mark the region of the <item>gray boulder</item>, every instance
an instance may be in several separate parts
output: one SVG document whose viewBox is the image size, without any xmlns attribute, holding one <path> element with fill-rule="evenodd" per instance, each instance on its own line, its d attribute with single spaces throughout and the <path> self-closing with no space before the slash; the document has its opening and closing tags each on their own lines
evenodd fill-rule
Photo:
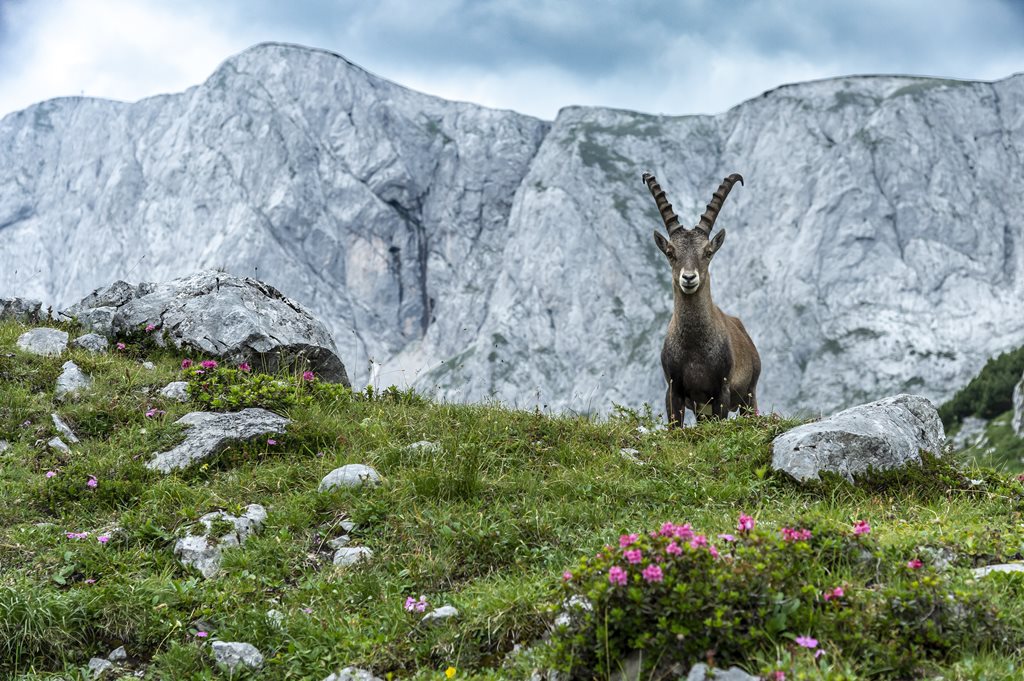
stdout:
<svg viewBox="0 0 1024 681">
<path fill-rule="evenodd" d="M 346 667 L 335 673 L 329 675 L 322 681 L 384 681 L 372 673 L 373 672 L 354 667 Z"/>
<path fill-rule="evenodd" d="M 189 533 L 175 543 L 174 554 L 183 565 L 195 567 L 206 579 L 216 575 L 219 570 L 223 549 L 241 546 L 253 533 L 259 530 L 266 518 L 266 511 L 262 505 L 250 504 L 243 515 L 237 517 L 222 511 L 208 513 L 201 517 L 197 523 L 204 528 L 197 534 Z M 233 528 L 218 537 L 211 537 L 214 523 L 219 521 L 229 523 Z"/>
<path fill-rule="evenodd" d="M 921 396 L 901 394 L 839 412 L 819 421 L 799 426 L 777 437 L 773 444 L 772 468 L 787 473 L 798 481 L 817 480 L 821 472 L 837 473 L 853 483 L 854 476 L 865 473 L 870 469 L 881 471 L 920 462 L 921 449 L 940 456 L 945 439 L 941 421 L 930 401 Z"/>
<path fill-rule="evenodd" d="M 215 659 L 219 665 L 226 666 L 231 674 L 240 666 L 255 670 L 262 667 L 264 659 L 259 650 L 251 644 L 242 642 L 233 642 L 213 641 L 211 645 Z"/>
<path fill-rule="evenodd" d="M 87 389 L 91 386 L 92 382 L 91 378 L 84 374 L 78 366 L 72 361 L 68 361 L 63 364 L 63 370 L 57 380 L 55 390 L 56 399 L 75 398 L 83 391 Z"/>
<path fill-rule="evenodd" d="M 65 454 L 70 453 L 70 447 L 65 443 L 58 437 L 54 437 L 47 442 L 48 446 Z"/>
<path fill-rule="evenodd" d="M 42 317 L 41 312 L 42 303 L 38 300 L 15 297 L 0 298 L 0 320 L 10 319 L 24 323 L 36 323 L 40 322 Z"/>
<path fill-rule="evenodd" d="M 1016 385 L 1012 397 L 1013 408 L 1012 425 L 1013 431 L 1020 437 L 1024 437 L 1024 375 Z"/>
<path fill-rule="evenodd" d="M 68 334 L 62 330 L 46 327 L 40 327 L 24 332 L 17 340 L 17 347 L 23 351 L 42 356 L 59 356 L 67 349 L 68 339 Z"/>
<path fill-rule="evenodd" d="M 99 679 L 114 671 L 114 664 L 109 660 L 102 658 L 94 657 L 89 660 L 88 665 L 92 679 Z"/>
<path fill-rule="evenodd" d="M 87 333 L 76 338 L 72 341 L 72 345 L 82 348 L 94 353 L 107 352 L 109 345 L 107 338 L 97 333 Z"/>
<path fill-rule="evenodd" d="M 112 662 L 123 662 L 127 660 L 127 654 L 126 650 L 124 646 L 120 646 L 112 651 L 108 654 L 107 659 Z"/>
<path fill-rule="evenodd" d="M 346 370 L 339 356 L 334 340 L 324 325 L 300 305 L 263 282 L 214 270 L 208 270 L 165 283 L 143 283 L 134 287 L 122 281 L 96 291 L 63 313 L 108 336 L 136 333 L 152 323 L 157 342 L 162 343 L 165 336 L 174 346 L 235 363 L 246 362 L 257 368 L 272 372 L 282 368 L 308 367 L 322 380 L 350 385 Z"/>
<path fill-rule="evenodd" d="M 180 418 L 176 423 L 188 426 L 185 441 L 166 452 L 155 453 L 154 458 L 145 465 L 149 468 L 166 473 L 183 468 L 197 461 L 210 457 L 231 442 L 251 439 L 260 436 L 284 431 L 290 420 L 261 408 L 247 408 L 237 412 L 224 413 L 202 412 L 191 412 Z"/>
<path fill-rule="evenodd" d="M 61 435 L 73 444 L 79 443 L 79 439 L 68 425 L 63 420 L 57 413 L 52 413 L 51 417 L 55 427 Z"/>
<path fill-rule="evenodd" d="M 170 383 L 159 391 L 159 395 L 166 398 L 183 403 L 188 402 L 189 398 L 188 393 L 188 383 L 185 381 L 175 381 Z"/>
<path fill-rule="evenodd" d="M 325 476 L 319 484 L 318 491 L 322 492 L 332 490 L 338 487 L 357 487 L 365 484 L 370 485 L 380 484 L 380 476 L 372 467 L 362 464 L 348 464 L 333 470 Z"/>
</svg>

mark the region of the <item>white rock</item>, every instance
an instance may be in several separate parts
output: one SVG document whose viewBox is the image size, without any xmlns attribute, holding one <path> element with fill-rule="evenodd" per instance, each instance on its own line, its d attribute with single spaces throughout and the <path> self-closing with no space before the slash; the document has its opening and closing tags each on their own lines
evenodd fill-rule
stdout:
<svg viewBox="0 0 1024 681">
<path fill-rule="evenodd" d="M 337 537 L 328 541 L 327 544 L 330 548 L 337 549 L 344 547 L 350 543 L 351 539 L 349 535 L 341 535 Z"/>
<path fill-rule="evenodd" d="M 686 677 L 685 681 L 759 681 L 760 677 L 751 675 L 737 667 L 731 667 L 727 670 L 719 669 L 710 669 L 705 663 L 699 663 L 693 666 Z"/>
<path fill-rule="evenodd" d="M 100 353 L 108 351 L 109 343 L 106 337 L 96 333 L 87 333 L 76 338 L 72 341 L 72 345 L 82 348 L 94 353 Z"/>
<path fill-rule="evenodd" d="M 45 327 L 30 329 L 19 337 L 16 343 L 18 348 L 28 353 L 45 356 L 60 356 L 67 348 L 68 334 L 61 330 Z"/>
<path fill-rule="evenodd" d="M 90 671 L 93 679 L 100 679 L 114 670 L 114 664 L 108 660 L 101 658 L 94 657 L 89 660 L 88 664 L 88 668 Z"/>
<path fill-rule="evenodd" d="M 325 476 L 320 483 L 318 488 L 319 492 L 329 491 L 338 487 L 357 487 L 363 485 L 374 485 L 380 483 L 380 476 L 372 467 L 362 464 L 347 464 L 332 471 Z"/>
<path fill-rule="evenodd" d="M 108 654 L 107 659 L 112 662 L 123 662 L 127 660 L 127 654 L 126 650 L 124 646 L 120 646 L 112 651 Z"/>
<path fill-rule="evenodd" d="M 92 379 L 85 375 L 73 361 L 67 361 L 62 365 L 63 370 L 57 380 L 55 391 L 55 397 L 58 399 L 63 399 L 68 397 L 75 398 L 92 385 Z"/>
<path fill-rule="evenodd" d="M 230 672 L 234 672 L 239 666 L 254 670 L 262 667 L 264 660 L 263 656 L 257 648 L 249 643 L 235 642 L 213 641 L 211 645 L 217 663 L 227 667 Z"/>
<path fill-rule="evenodd" d="M 188 382 L 184 381 L 176 381 L 170 383 L 159 391 L 159 395 L 163 397 L 183 403 L 189 402 L 188 389 Z"/>
<path fill-rule="evenodd" d="M 247 408 L 237 412 L 224 413 L 202 412 L 190 412 L 175 422 L 187 426 L 185 441 L 170 450 L 154 454 L 154 458 L 145 465 L 149 468 L 166 473 L 182 468 L 213 455 L 230 443 L 284 431 L 290 420 L 261 408 Z"/>
<path fill-rule="evenodd" d="M 28 299 L 16 297 L 4 297 L 0 299 L 0 320 L 11 319 L 24 323 L 38 323 L 42 318 L 41 309 L 42 305 L 41 301 L 34 299 Z"/>
<path fill-rule="evenodd" d="M 622 458 L 641 467 L 647 464 L 639 458 L 639 450 L 632 448 L 621 448 L 619 453 Z"/>
<path fill-rule="evenodd" d="M 592 611 L 593 607 L 591 603 L 586 597 L 576 594 L 563 603 L 561 610 L 554 620 L 555 627 L 564 627 L 569 626 L 572 622 L 574 617 L 578 617 L 581 613 Z"/>
<path fill-rule="evenodd" d="M 48 446 L 61 452 L 66 454 L 71 452 L 69 446 L 65 443 L 58 437 L 54 437 L 47 442 Z"/>
<path fill-rule="evenodd" d="M 372 558 L 373 554 L 372 550 L 366 547 L 359 546 L 357 547 L 341 547 L 336 549 L 333 558 L 333 564 L 337 566 L 348 566 L 363 561 L 368 561 Z"/>
<path fill-rule="evenodd" d="M 79 443 L 79 439 L 70 428 L 57 413 L 52 413 L 51 417 L 55 427 L 62 436 L 73 444 Z"/>
<path fill-rule="evenodd" d="M 145 369 L 148 370 L 154 370 L 156 369 L 156 365 L 152 362 L 147 360 L 148 361 L 143 361 L 141 366 Z"/>
<path fill-rule="evenodd" d="M 912 395 L 899 395 L 845 410 L 823 420 L 802 425 L 780 435 L 773 442 L 772 467 L 787 473 L 799 481 L 819 479 L 819 472 L 827 471 L 841 475 L 850 481 L 870 468 L 881 471 L 919 462 L 921 449 L 941 456 L 944 442 L 943 426 L 935 409 L 926 398 Z"/>
<path fill-rule="evenodd" d="M 446 621 L 453 618 L 457 618 L 459 614 L 458 610 L 454 606 L 446 605 L 435 609 L 425 614 L 420 622 L 428 624 Z"/>
<path fill-rule="evenodd" d="M 424 440 L 418 441 L 411 444 L 406 447 L 406 451 L 413 453 L 436 453 L 441 451 L 441 447 L 438 443 Z"/>
<path fill-rule="evenodd" d="M 199 519 L 198 524 L 203 527 L 203 531 L 197 534 L 191 532 L 176 541 L 173 551 L 183 565 L 195 567 L 205 578 L 211 578 L 219 572 L 223 549 L 239 546 L 261 527 L 266 518 L 266 510 L 259 504 L 250 504 L 242 515 L 238 517 L 219 511 L 206 514 Z M 213 524 L 218 521 L 230 522 L 234 529 L 216 538 L 210 538 Z"/>
<path fill-rule="evenodd" d="M 352 667 L 346 667 L 341 670 L 326 677 L 323 681 L 384 681 L 372 674 L 372 672 L 358 668 Z"/>
<path fill-rule="evenodd" d="M 277 626 L 280 627 L 283 623 L 285 617 L 283 613 L 278 610 L 274 609 L 269 609 L 266 614 L 267 619 Z"/>
<path fill-rule="evenodd" d="M 1014 432 L 1020 437 L 1024 437 L 1024 374 L 1021 379 L 1015 386 L 1012 396 L 1013 412 L 1011 424 Z"/>
<path fill-rule="evenodd" d="M 1007 573 L 1016 572 L 1024 572 L 1024 563 L 1017 562 L 1017 563 L 998 564 L 974 568 L 971 573 L 977 578 L 984 577 L 995 572 Z"/>
<path fill-rule="evenodd" d="M 10 448 L 10 443 L 6 440 L 0 440 L 0 453 L 2 453 L 8 449 Z"/>
</svg>

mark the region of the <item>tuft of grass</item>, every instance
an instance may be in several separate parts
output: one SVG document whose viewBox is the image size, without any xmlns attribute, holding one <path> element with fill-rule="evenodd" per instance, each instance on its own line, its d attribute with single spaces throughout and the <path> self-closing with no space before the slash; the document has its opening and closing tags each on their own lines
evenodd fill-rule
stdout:
<svg viewBox="0 0 1024 681">
<path fill-rule="evenodd" d="M 321 679 L 345 665 L 363 666 L 383 677 L 436 679 L 451 665 L 459 678 L 527 678 L 535 667 L 551 663 L 546 641 L 563 595 L 562 574 L 625 533 L 658 527 L 662 521 L 689 522 L 710 536 L 735 530 L 737 511 L 749 512 L 769 535 L 797 522 L 831 541 L 815 545 L 794 565 L 816 589 L 840 581 L 871 595 L 852 602 L 849 619 L 865 632 L 887 631 L 898 623 L 927 624 L 927 601 L 907 604 L 909 581 L 898 565 L 920 556 L 939 589 L 950 589 L 1004 639 L 958 644 L 959 628 L 930 632 L 942 654 L 919 655 L 920 669 L 953 678 L 1019 678 L 1023 658 L 1004 642 L 1020 640 L 1024 619 L 1020 580 L 1011 575 L 972 581 L 969 567 L 1024 556 L 1022 485 L 1013 477 L 956 461 L 926 458 L 922 468 L 870 477 L 854 487 L 834 478 L 806 488 L 770 471 L 771 440 L 797 423 L 772 416 L 741 418 L 671 431 L 660 430 L 648 411 L 618 410 L 608 419 L 548 415 L 496 406 L 434 403 L 408 390 L 353 391 L 287 372 L 265 377 L 222 365 L 203 375 L 181 370 L 182 357 L 142 336 L 103 356 L 74 349 L 59 358 L 34 358 L 14 349 L 23 325 L 0 321 L 0 438 L 12 444 L 0 457 L 0 678 L 80 677 L 89 658 L 125 644 L 130 658 L 126 671 L 144 670 L 149 678 L 199 679 L 228 678 L 212 661 L 210 639 L 252 642 L 267 657 L 260 679 Z M 145 461 L 184 437 L 175 421 L 189 411 L 267 406 L 292 420 L 273 446 L 263 439 L 231 445 L 209 460 L 166 476 L 146 469 Z M 887 637 L 832 640 L 823 663 L 792 656 L 792 637 L 807 633 L 781 623 L 747 650 L 724 638 L 730 660 L 755 673 L 783 664 L 809 678 L 902 678 L 895 665 L 885 668 Z M 236 514 L 251 502 L 267 507 L 267 522 L 244 546 L 224 551 L 220 575 L 208 580 L 174 560 L 173 545 L 202 514 L 221 509 Z M 351 463 L 371 464 L 383 477 L 378 485 L 319 493 L 318 482 L 335 467 Z M 69 357 L 93 378 L 93 387 L 77 400 L 55 401 L 52 383 Z M 841 531 L 862 518 L 873 525 L 872 570 L 842 549 Z M 336 568 L 328 542 L 342 534 L 346 522 L 354 522 L 349 545 L 369 547 L 374 554 L 370 562 Z M 459 609 L 458 619 L 432 627 L 402 607 L 408 596 Z M 56 411 L 82 439 L 68 455 L 47 448 Z M 173 379 L 190 381 L 192 401 L 183 405 L 161 398 L 157 391 Z M 708 588 L 702 607 L 715 605 L 719 591 Z M 953 555 L 941 572 L 932 556 Z M 893 619 L 895 597 L 908 608 Z M 438 447 L 409 447 L 425 439 Z M 788 622 L 810 621 L 799 611 Z"/>
</svg>

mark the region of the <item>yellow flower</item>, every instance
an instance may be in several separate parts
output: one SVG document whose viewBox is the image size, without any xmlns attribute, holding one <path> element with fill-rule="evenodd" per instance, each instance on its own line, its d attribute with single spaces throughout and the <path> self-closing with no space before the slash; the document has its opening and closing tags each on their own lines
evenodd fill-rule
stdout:
<svg viewBox="0 0 1024 681">
<path fill-rule="evenodd" d="M 451 666 L 450 666 L 445 670 L 445 674 L 446 678 L 450 679 L 454 677 L 457 671 L 455 667 Z"/>
</svg>

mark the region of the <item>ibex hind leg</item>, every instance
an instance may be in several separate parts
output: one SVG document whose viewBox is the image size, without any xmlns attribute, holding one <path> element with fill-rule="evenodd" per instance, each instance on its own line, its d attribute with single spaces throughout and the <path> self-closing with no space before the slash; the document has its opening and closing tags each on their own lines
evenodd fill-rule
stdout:
<svg viewBox="0 0 1024 681">
<path fill-rule="evenodd" d="M 668 420 L 669 428 L 678 427 L 682 427 L 684 418 L 685 408 L 685 401 L 683 396 L 675 393 L 671 384 L 670 384 L 666 392 L 666 415 Z"/>
<path fill-rule="evenodd" d="M 742 399 L 738 401 L 738 406 L 740 415 L 745 416 L 753 416 L 758 414 L 758 405 L 756 396 L 756 392 L 752 390 Z"/>
</svg>

